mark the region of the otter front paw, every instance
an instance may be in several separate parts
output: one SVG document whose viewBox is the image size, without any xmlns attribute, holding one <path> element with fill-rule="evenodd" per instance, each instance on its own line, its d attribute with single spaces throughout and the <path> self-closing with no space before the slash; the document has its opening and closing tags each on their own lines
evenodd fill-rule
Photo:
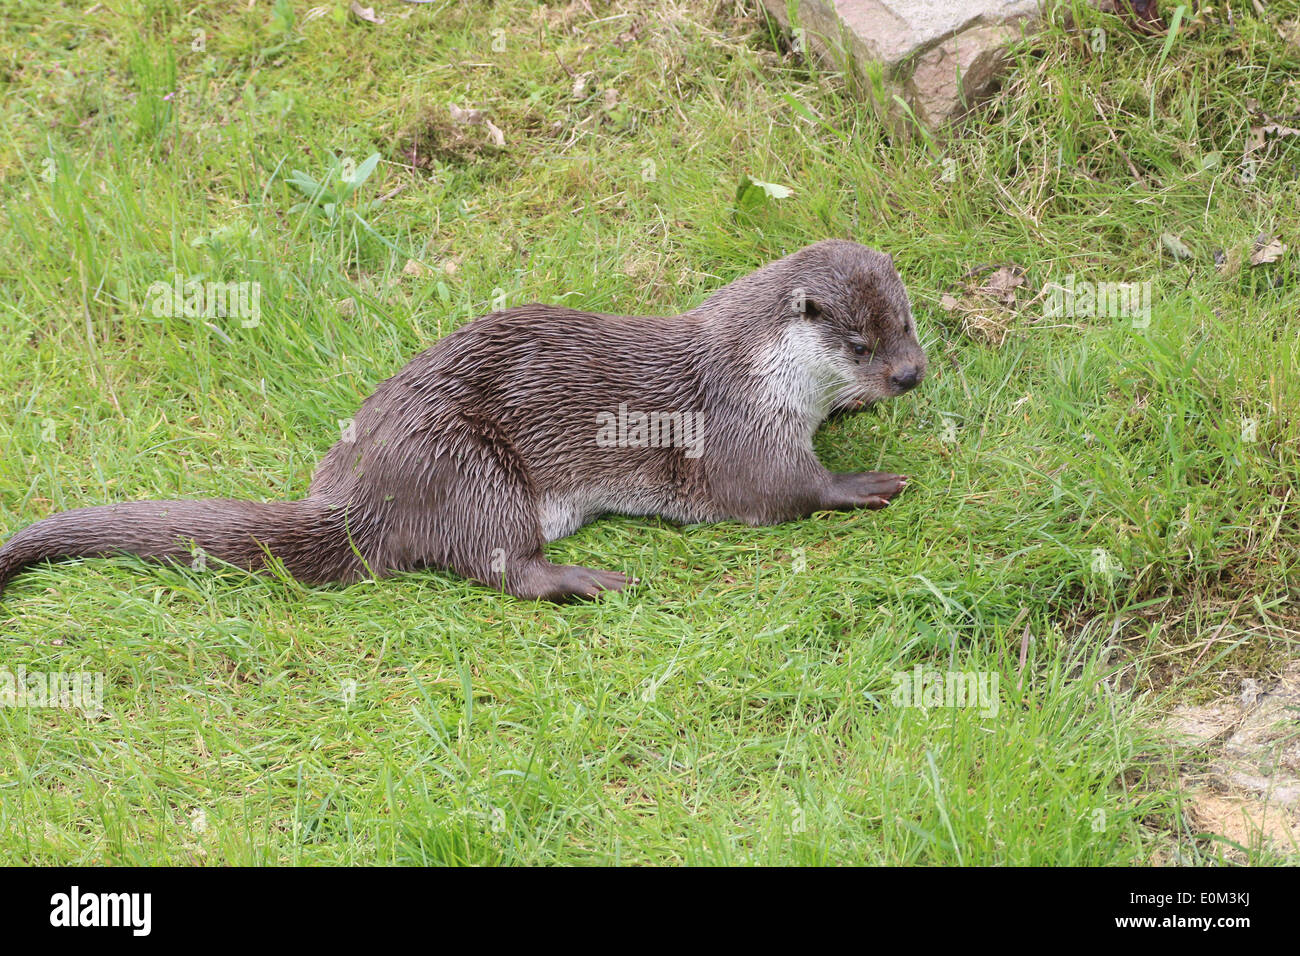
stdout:
<svg viewBox="0 0 1300 956">
<path fill-rule="evenodd" d="M 831 491 L 832 503 L 828 507 L 840 509 L 863 507 L 874 509 L 884 508 L 906 485 L 909 477 L 885 472 L 866 472 L 860 473 L 835 474 Z"/>
</svg>

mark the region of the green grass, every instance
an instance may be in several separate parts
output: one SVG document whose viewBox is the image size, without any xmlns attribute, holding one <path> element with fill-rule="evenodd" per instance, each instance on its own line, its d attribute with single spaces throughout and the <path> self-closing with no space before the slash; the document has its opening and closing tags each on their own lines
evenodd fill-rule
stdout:
<svg viewBox="0 0 1300 956">
<path fill-rule="evenodd" d="M 11 1 L 0 31 L 0 525 L 8 533 L 55 510 L 128 498 L 297 495 L 359 401 L 413 354 L 504 297 L 621 312 L 676 314 L 732 278 L 818 238 L 847 236 L 891 252 L 911 291 L 932 371 L 917 393 L 823 428 L 816 446 L 833 470 L 885 468 L 914 476 L 908 490 L 883 513 L 825 514 L 771 530 L 608 518 L 549 548 L 553 560 L 630 570 L 643 584 L 594 604 L 557 607 L 515 601 L 436 572 L 329 590 L 227 570 L 189 571 L 122 559 L 43 567 L 16 579 L 0 606 L 5 668 L 105 674 L 105 714 L 0 707 L 0 860 L 29 863 L 1136 863 L 1223 858 L 1224 845 L 1190 828 L 1175 785 L 1181 755 L 1150 728 L 1169 705 L 1227 694 L 1296 653 L 1299 291 L 1295 252 L 1300 136 L 1270 139 L 1243 182 L 1240 157 L 1260 111 L 1296 127 L 1300 3 L 1229 3 L 1183 25 L 1168 47 L 1078 3 L 1074 20 L 1107 31 L 1103 54 L 1056 9 L 1050 29 L 1016 47 L 1005 87 L 955 138 L 891 138 L 845 79 L 791 53 L 751 3 L 599 3 L 541 9 L 529 3 L 381 4 L 382 27 L 289 4 L 128 2 L 99 5 Z M 146 290 L 174 275 L 261 283 L 261 323 L 152 315 Z M 1070 273 L 1096 281 L 1151 281 L 1152 319 L 1045 318 L 1036 292 Z M 1000 710 L 899 707 L 893 676 L 917 667 L 998 675 Z M 292 170 L 316 177 L 377 152 L 384 160 L 334 220 L 299 210 Z M 973 268 L 1013 262 L 1027 274 L 1015 309 L 966 315 L 940 307 Z M 794 187 L 794 195 L 735 213 L 736 187 L 744 174 Z M 1260 232 L 1291 247 L 1277 263 L 1216 271 L 1212 253 L 1246 258 Z M 451 104 L 484 110 L 506 139 L 449 120 Z M 1179 235 L 1195 256 L 1173 259 L 1163 234 Z M 1120 564 L 1115 575 L 1094 571 L 1096 548 Z M 1251 846 L 1250 862 L 1287 859 Z"/>
</svg>

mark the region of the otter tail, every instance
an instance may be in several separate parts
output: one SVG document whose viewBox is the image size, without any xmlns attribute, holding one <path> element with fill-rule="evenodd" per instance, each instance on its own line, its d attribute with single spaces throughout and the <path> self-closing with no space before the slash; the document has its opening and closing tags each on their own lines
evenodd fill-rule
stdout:
<svg viewBox="0 0 1300 956">
<path fill-rule="evenodd" d="M 0 550 L 0 593 L 12 576 L 33 563 L 50 560 L 130 554 L 157 559 L 190 559 L 201 551 L 208 556 L 251 570 L 265 567 L 267 551 L 281 561 L 294 577 L 308 584 L 355 580 L 365 568 L 354 552 L 345 509 L 311 498 L 298 501 L 263 503 L 224 499 L 131 502 L 77 509 L 52 515 L 19 531 Z"/>
</svg>

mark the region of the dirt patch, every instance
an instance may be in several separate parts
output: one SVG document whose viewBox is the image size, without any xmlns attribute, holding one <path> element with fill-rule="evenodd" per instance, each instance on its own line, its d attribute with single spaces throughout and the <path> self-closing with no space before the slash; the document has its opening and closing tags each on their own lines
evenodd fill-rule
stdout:
<svg viewBox="0 0 1300 956">
<path fill-rule="evenodd" d="M 941 298 L 940 307 L 959 318 L 962 333 L 983 344 L 999 347 L 1003 345 L 1019 313 L 1017 292 L 1025 283 L 1025 270 L 1020 266 L 1012 264 L 999 267 L 991 266 L 980 266 L 969 271 L 954 292 L 945 293 Z"/>
<path fill-rule="evenodd" d="M 455 167 L 465 167 L 492 161 L 505 154 L 505 150 L 495 144 L 485 125 L 454 122 L 447 107 L 426 110 L 417 121 L 398 135 L 393 145 L 395 158 L 418 169 L 428 169 L 436 161 Z"/>
<path fill-rule="evenodd" d="M 1268 849 L 1285 854 L 1300 854 L 1300 661 L 1291 661 L 1279 679 L 1269 685 L 1246 679 L 1238 696 L 1202 706 L 1179 707 L 1170 714 L 1163 727 L 1173 739 L 1208 756 L 1207 766 L 1181 775 L 1189 818 L 1198 829 L 1230 842 L 1225 855 L 1238 860 L 1245 857 L 1240 849 Z"/>
</svg>

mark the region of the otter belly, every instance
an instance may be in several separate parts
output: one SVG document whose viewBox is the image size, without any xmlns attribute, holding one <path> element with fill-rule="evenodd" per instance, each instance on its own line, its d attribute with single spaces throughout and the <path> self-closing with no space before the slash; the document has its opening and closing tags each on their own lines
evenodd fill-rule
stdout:
<svg viewBox="0 0 1300 956">
<path fill-rule="evenodd" d="M 657 515 L 678 523 L 690 523 L 709 519 L 697 506 L 685 501 L 665 489 L 596 487 L 580 489 L 557 495 L 543 496 L 538 507 L 538 517 L 545 540 L 550 542 L 571 534 L 583 525 L 604 514 L 617 514 L 633 516 Z"/>
</svg>

